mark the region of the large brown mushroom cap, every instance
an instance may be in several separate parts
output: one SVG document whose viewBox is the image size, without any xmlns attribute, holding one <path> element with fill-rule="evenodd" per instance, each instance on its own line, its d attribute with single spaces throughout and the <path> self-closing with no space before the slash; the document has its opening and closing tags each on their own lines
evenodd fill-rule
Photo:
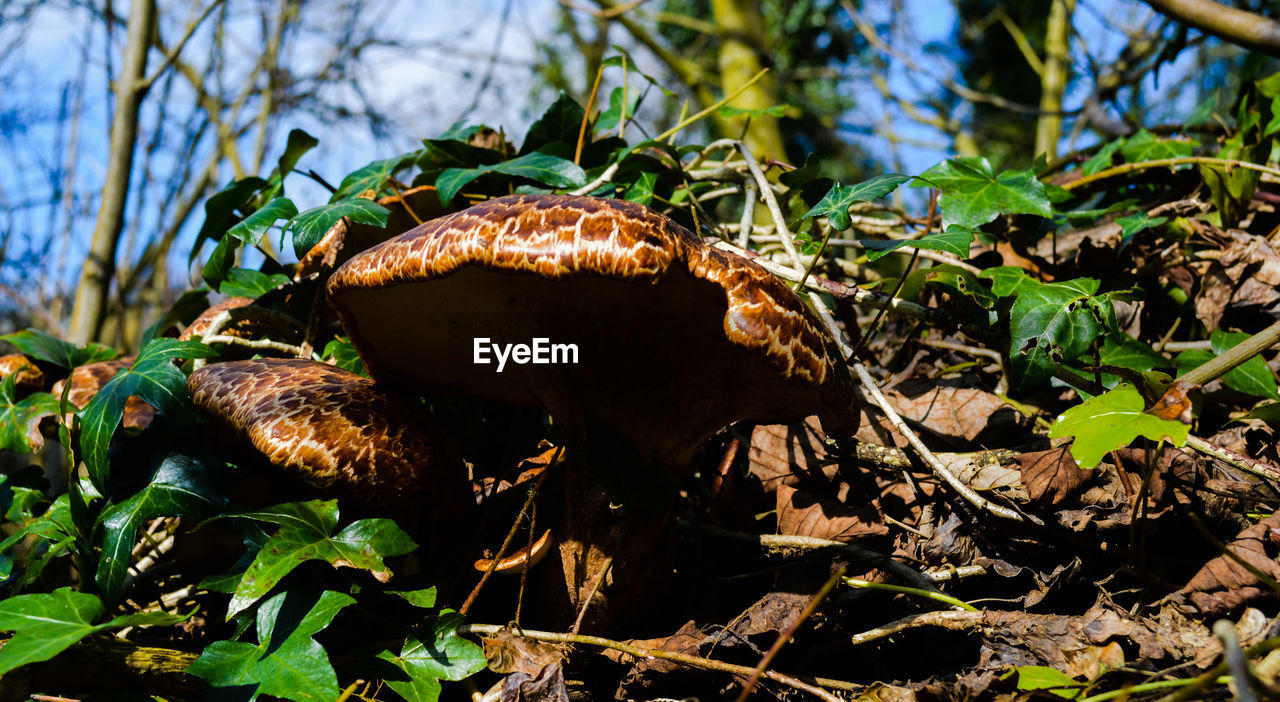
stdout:
<svg viewBox="0 0 1280 702">
<path fill-rule="evenodd" d="M 44 388 L 45 380 L 44 373 L 29 358 L 22 354 L 17 353 L 0 356 L 0 379 L 13 375 L 15 395 L 19 399 Z"/>
<path fill-rule="evenodd" d="M 508 402 L 542 404 L 566 427 L 595 421 L 613 427 L 651 458 L 682 465 L 711 433 L 736 420 L 791 420 L 818 413 L 833 432 L 851 431 L 857 421 L 852 384 L 827 331 L 787 286 L 748 259 L 713 249 L 669 219 L 635 203 L 574 196 L 516 195 L 496 199 L 423 225 L 354 257 L 333 274 L 327 288 L 344 326 L 376 379 L 412 382 L 438 392 L 485 396 Z M 476 337 L 498 344 L 529 344 L 534 337 L 579 346 L 578 365 L 508 365 L 502 370 L 472 363 Z"/>
<path fill-rule="evenodd" d="M 192 373 L 187 383 L 194 403 L 221 424 L 245 438 L 273 464 L 293 473 L 312 485 L 340 495 L 354 495 L 386 502 L 413 496 L 429 484 L 456 485 L 465 502 L 465 472 L 444 439 L 409 405 L 379 390 L 366 378 L 323 363 L 294 359 L 257 359 L 210 364 Z"/>
</svg>

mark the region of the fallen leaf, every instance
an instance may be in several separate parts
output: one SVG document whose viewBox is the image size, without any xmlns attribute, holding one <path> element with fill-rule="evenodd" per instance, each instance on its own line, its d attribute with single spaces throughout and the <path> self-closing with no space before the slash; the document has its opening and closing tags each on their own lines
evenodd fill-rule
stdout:
<svg viewBox="0 0 1280 702">
<path fill-rule="evenodd" d="M 1178 593 L 1187 596 L 1196 610 L 1206 615 L 1219 615 L 1266 596 L 1274 596 L 1276 593 L 1247 568 L 1232 557 L 1222 554 L 1205 564 Z M 1271 529 L 1280 529 L 1280 514 L 1274 514 L 1242 531 L 1226 545 L 1231 552 L 1273 580 L 1280 579 L 1280 564 L 1276 560 L 1277 545 L 1270 538 Z"/>
<path fill-rule="evenodd" d="M 888 530 L 875 506 L 869 503 L 858 505 L 845 504 L 805 491 L 781 484 L 776 489 L 778 534 L 808 536 L 826 539 L 838 540 L 886 534 Z"/>
<path fill-rule="evenodd" d="M 1022 454 L 1017 459 L 1021 472 L 1021 478 L 1031 499 L 1050 505 L 1057 505 L 1076 493 L 1089 481 L 1093 473 L 1080 468 L 1070 453 L 1069 446 L 1065 445 L 1058 448 Z"/>
</svg>

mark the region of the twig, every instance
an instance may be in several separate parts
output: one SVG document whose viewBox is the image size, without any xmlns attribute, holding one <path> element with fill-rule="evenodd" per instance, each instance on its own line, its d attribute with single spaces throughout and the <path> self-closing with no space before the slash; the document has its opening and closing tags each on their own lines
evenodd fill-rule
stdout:
<svg viewBox="0 0 1280 702">
<path fill-rule="evenodd" d="M 1195 436 L 1188 436 L 1187 446 L 1206 455 L 1223 462 L 1245 472 L 1267 480 L 1280 480 L 1280 469 L 1267 463 L 1237 454 L 1211 444 Z"/>
<path fill-rule="evenodd" d="M 1195 385 L 1203 385 L 1223 375 L 1280 342 L 1280 322 L 1279 320 L 1220 355 L 1178 377 L 1177 381 L 1185 381 Z"/>
<path fill-rule="evenodd" d="M 1060 185 L 1069 192 L 1098 181 L 1131 172 L 1164 167 L 1175 167 L 1181 165 L 1210 165 L 1228 168 L 1242 168 L 1280 177 L 1280 169 L 1239 160 L 1205 157 L 1188 156 L 1122 164 Z"/>
<path fill-rule="evenodd" d="M 1212 630 L 1214 634 L 1221 642 L 1224 661 L 1235 680 L 1235 702 L 1258 702 L 1258 698 L 1250 685 L 1252 677 L 1248 664 L 1240 645 L 1234 624 L 1227 619 L 1220 619 L 1213 624 Z"/>
<path fill-rule="evenodd" d="M 759 196 L 758 189 L 754 181 L 746 181 L 743 185 L 744 205 L 740 225 L 738 244 L 739 248 L 745 249 L 749 248 L 749 241 L 753 226 L 756 201 Z"/>
<path fill-rule="evenodd" d="M 760 678 L 785 644 L 793 637 L 800 627 L 816 610 L 818 606 L 840 580 L 846 570 L 842 565 L 833 573 L 800 613 L 784 631 L 780 632 L 769 650 L 757 665 L 738 696 L 735 702 L 745 702 L 754 689 Z M 838 702 L 838 698 L 824 694 L 822 699 Z"/>
<path fill-rule="evenodd" d="M 569 634 L 522 629 L 520 634 L 525 638 L 556 643 L 591 645 L 620 651 L 641 660 L 657 658 L 693 667 L 747 677 L 753 672 L 752 668 L 701 657 L 656 649 L 649 649 L 597 636 Z M 805 680 L 772 671 L 766 671 L 763 676 L 779 683 L 813 694 L 819 694 L 814 685 L 818 685 L 824 688 L 854 692 L 862 691 L 865 686 L 845 681 L 816 677 Z M 458 627 L 457 632 L 462 635 L 472 635 L 489 636 L 506 631 L 506 627 L 492 624 L 463 624 Z M 824 699 L 839 701 L 836 697 L 827 695 Z"/>
<path fill-rule="evenodd" d="M 767 74 L 769 69 L 765 68 L 744 83 L 731 93 L 703 110 L 683 120 L 673 127 L 654 138 L 655 141 L 662 141 L 677 133 L 687 126 L 700 120 L 731 101 L 739 95 L 744 92 Z"/>
<path fill-rule="evenodd" d="M 888 637 L 905 630 L 923 627 L 937 627 L 954 631 L 961 631 L 980 627 L 985 624 L 986 612 L 952 611 L 925 612 L 904 617 L 879 627 L 856 634 L 851 639 L 851 644 L 855 646 L 868 643 Z"/>
</svg>

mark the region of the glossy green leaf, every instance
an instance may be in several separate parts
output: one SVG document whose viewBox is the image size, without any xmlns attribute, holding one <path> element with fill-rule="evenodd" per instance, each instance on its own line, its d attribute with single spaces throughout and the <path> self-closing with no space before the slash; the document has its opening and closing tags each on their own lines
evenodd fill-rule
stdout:
<svg viewBox="0 0 1280 702">
<path fill-rule="evenodd" d="M 1099 282 L 1093 279 L 1077 279 L 1069 281 L 1020 286 L 1010 313 L 1010 353 L 1013 375 L 1011 387 L 1016 390 L 1027 390 L 1051 376 L 1055 364 L 1072 360 L 1089 349 L 1094 339 L 1102 333 L 1103 327 L 1088 308 L 1086 301 L 1097 289 Z"/>
<path fill-rule="evenodd" d="M 926 284 L 935 286 L 969 298 L 983 308 L 989 310 L 995 307 L 997 300 L 996 296 L 983 284 L 973 272 L 967 269 L 947 264 L 933 266 L 922 270 Z"/>
<path fill-rule="evenodd" d="M 238 296 L 256 298 L 280 286 L 290 282 L 289 277 L 283 274 L 267 274 L 256 270 L 240 268 L 232 268 L 226 272 L 226 278 L 220 286 L 219 291 L 227 296 Z"/>
<path fill-rule="evenodd" d="M 393 175 L 416 161 L 422 154 L 418 152 L 412 152 L 395 157 L 374 161 L 346 176 L 331 197 L 329 202 L 334 203 L 355 199 L 360 195 L 367 192 L 379 193 Z"/>
<path fill-rule="evenodd" d="M 65 369 L 70 370 L 81 365 L 110 359 L 116 356 L 115 349 L 95 343 L 90 343 L 83 347 L 79 347 L 38 330 L 29 329 L 0 336 L 0 341 L 7 342 L 29 357 L 57 365 Z"/>
<path fill-rule="evenodd" d="M 486 668 L 486 660 L 482 649 L 474 643 L 460 637 L 456 630 L 463 621 L 462 615 L 446 610 L 424 630 L 411 633 L 398 656 L 385 650 L 377 657 L 394 665 L 407 679 L 386 679 L 388 686 L 411 702 L 434 702 L 439 696 L 441 680 L 458 681 Z"/>
<path fill-rule="evenodd" d="M 297 128 L 291 130 L 287 138 L 286 148 L 278 160 L 276 170 L 273 176 L 282 179 L 296 168 L 297 163 L 301 157 L 319 144 L 319 140 L 302 130 Z"/>
<path fill-rule="evenodd" d="M 1007 170 L 996 175 L 986 158 L 965 157 L 952 159 L 923 172 L 913 186 L 918 187 L 934 186 L 940 190 L 939 202 L 944 227 L 949 229 L 952 224 L 973 228 L 992 221 L 1002 214 L 1027 214 L 1048 217 L 1052 216 L 1052 208 L 1044 187 L 1031 169 L 1019 171 Z"/>
<path fill-rule="evenodd" d="M 647 206 L 651 204 L 654 196 L 654 188 L 658 179 L 658 174 L 653 172 L 645 171 L 640 173 L 635 181 L 628 188 L 623 196 L 623 199 L 643 205 Z"/>
<path fill-rule="evenodd" d="M 628 120 L 634 119 L 640 99 L 640 93 L 633 89 L 629 91 L 628 99 L 624 103 L 623 96 L 623 90 L 620 86 L 611 92 L 609 106 L 599 117 L 595 125 L 595 130 L 599 132 L 612 132 L 617 130 L 620 122 L 624 116 Z"/>
<path fill-rule="evenodd" d="M 213 642 L 185 672 L 201 677 L 212 687 L 233 698 L 251 700 L 262 694 L 300 701 L 330 702 L 340 695 L 336 674 L 325 650 L 312 637 L 327 627 L 342 609 L 356 601 L 348 595 L 327 590 L 316 599 L 295 591 L 281 593 L 264 602 L 257 611 L 256 622 L 259 642 L 255 644 L 227 640 Z"/>
<path fill-rule="evenodd" d="M 161 612 L 119 616 L 103 624 L 92 624 L 102 613 L 102 603 L 92 594 L 75 592 L 69 587 L 63 587 L 51 593 L 20 595 L 0 601 L 0 630 L 13 632 L 13 636 L 0 650 L 0 675 L 27 664 L 48 660 L 89 634 L 114 628 L 129 626 L 173 624 L 185 618 Z"/>
<path fill-rule="evenodd" d="M 227 236 L 233 237 L 250 245 L 257 245 L 262 238 L 278 220 L 289 220 L 298 214 L 297 208 L 290 199 L 283 197 L 277 197 L 232 227 L 227 232 Z"/>
<path fill-rule="evenodd" d="M 837 182 L 819 202 L 800 218 L 805 219 L 822 216 L 826 216 L 832 228 L 841 231 L 848 229 L 852 224 L 847 210 L 851 205 L 861 202 L 871 202 L 889 194 L 903 184 L 911 180 L 913 176 L 895 173 L 886 173 L 853 185 L 843 186 Z"/>
<path fill-rule="evenodd" d="M 163 516 L 181 516 L 198 520 L 206 518 L 225 505 L 226 501 L 212 483 L 208 467 L 201 458 L 187 453 L 173 452 L 163 456 L 146 487 L 122 502 L 106 509 L 101 516 L 102 552 L 96 577 L 97 583 L 107 601 L 116 601 L 121 594 L 129 567 L 138 529 L 151 519 Z"/>
<path fill-rule="evenodd" d="M 1001 298 L 1016 295 L 1021 289 L 1033 287 L 1040 284 L 1037 280 L 1027 275 L 1023 269 L 1012 266 L 1001 266 L 982 270 L 978 277 L 990 280 L 992 284 L 991 291 L 996 297 Z"/>
<path fill-rule="evenodd" d="M 1092 157 L 1082 164 L 1081 170 L 1083 175 L 1087 176 L 1095 174 L 1104 170 L 1110 167 L 1114 164 L 1114 157 L 1124 144 L 1124 138 L 1122 137 L 1107 143 Z"/>
<path fill-rule="evenodd" d="M 1126 139 L 1120 150 L 1125 162 L 1132 163 L 1190 156 L 1194 147 L 1199 145 L 1197 141 L 1186 139 L 1162 139 L 1144 129 Z"/>
<path fill-rule="evenodd" d="M 159 338 L 147 344 L 139 353 L 131 367 L 122 369 L 105 384 L 81 412 L 80 448 L 91 480 L 101 491 L 108 484 L 109 468 L 107 452 L 111 439 L 122 418 L 126 399 L 131 396 L 137 396 L 157 409 L 173 416 L 199 421 L 190 406 L 185 377 L 174 362 L 178 359 L 209 358 L 218 355 L 215 350 L 199 342 Z"/>
<path fill-rule="evenodd" d="M 235 264 L 241 242 L 233 237 L 228 236 L 221 239 L 217 244 L 201 269 L 201 277 L 212 289 L 218 289 L 230 270 Z"/>
<path fill-rule="evenodd" d="M 529 154 L 547 145 L 557 143 L 576 144 L 585 114 L 583 108 L 572 98 L 562 91 L 556 99 L 531 126 L 520 149 L 520 154 Z M 478 163 L 469 163 L 466 165 L 481 165 Z"/>
<path fill-rule="evenodd" d="M 417 547 L 412 539 L 389 519 L 363 519 L 350 524 L 335 535 L 339 512 L 336 500 L 282 504 L 266 510 L 242 513 L 234 516 L 277 524 L 279 528 L 259 551 L 242 578 L 228 607 L 228 619 L 269 592 L 278 581 L 303 562 L 310 560 L 322 560 L 331 564 L 369 570 L 382 580 L 392 575 L 383 562 L 383 557 L 403 555 Z"/>
<path fill-rule="evenodd" d="M 1275 376 L 1266 362 L 1260 355 L 1256 355 L 1223 376 L 1223 381 L 1227 386 L 1240 392 L 1259 397 L 1271 399 L 1280 399 Z M 1215 355 L 1221 355 L 1248 339 L 1251 335 L 1244 333 L 1215 330 L 1210 335 L 1211 346 Z"/>
<path fill-rule="evenodd" d="M 460 190 L 477 178 L 487 173 L 499 173 L 512 176 L 527 178 L 536 182 L 558 188 L 578 187 L 586 183 L 586 176 L 582 168 L 567 159 L 541 152 L 534 152 L 506 161 L 491 165 L 464 169 L 450 168 L 441 173 L 435 182 L 441 203 L 447 205 Z"/>
<path fill-rule="evenodd" d="M 1164 419 L 1144 412 L 1144 402 L 1140 394 L 1131 384 L 1121 384 L 1114 389 L 1067 410 L 1052 426 L 1049 433 L 1050 438 L 1074 437 L 1070 452 L 1081 468 L 1094 468 L 1108 452 L 1127 446 L 1138 437 L 1145 437 L 1154 441 L 1168 440 L 1175 446 L 1185 445 L 1190 427 L 1177 421 Z"/>
<path fill-rule="evenodd" d="M 42 447 L 44 442 L 38 426 L 43 417 L 57 415 L 59 411 L 59 401 L 57 397 L 45 392 L 36 392 L 20 401 L 15 399 L 15 389 L 16 373 L 11 373 L 0 380 L 0 450 L 7 450 L 19 453 L 29 453 Z"/>
<path fill-rule="evenodd" d="M 934 232 L 918 239 L 878 240 L 863 239 L 858 241 L 867 251 L 867 261 L 874 261 L 895 250 L 905 247 L 943 251 L 953 254 L 962 259 L 968 258 L 970 249 L 975 237 L 974 231 L 965 227 L 953 226 L 942 232 Z"/>
<path fill-rule="evenodd" d="M 353 372 L 366 377 L 370 376 L 354 345 L 349 338 L 344 336 L 335 338 L 327 343 L 322 354 L 323 358 L 340 368 Z"/>
<path fill-rule="evenodd" d="M 204 241 L 208 240 L 223 241 L 225 232 L 244 217 L 246 207 L 258 192 L 271 186 L 268 181 L 258 177 L 247 177 L 232 182 L 205 202 L 205 220 L 200 229 L 190 255 L 189 261 L 194 261 Z"/>
<path fill-rule="evenodd" d="M 290 224 L 295 254 L 301 259 L 342 217 L 349 217 L 353 222 L 385 228 L 390 211 L 372 200 L 360 198 L 351 198 L 332 202 L 306 211 L 293 218 Z"/>
<path fill-rule="evenodd" d="M 1083 685 L 1064 673 L 1054 668 L 1045 666 L 1020 666 L 1015 669 L 1017 676 L 1017 688 L 1023 690 L 1042 690 L 1067 699 L 1074 699 L 1078 697 Z"/>
<path fill-rule="evenodd" d="M 1122 227 L 1122 245 L 1126 244 L 1138 233 L 1147 229 L 1162 225 L 1169 221 L 1167 217 L 1151 217 L 1144 212 L 1139 212 L 1134 214 L 1118 218 L 1114 221 Z"/>
<path fill-rule="evenodd" d="M 1106 338 L 1100 353 L 1100 359 L 1103 364 L 1123 367 L 1138 371 L 1147 371 L 1159 368 L 1173 368 L 1175 364 L 1172 360 L 1157 352 L 1149 345 L 1126 335 L 1120 343 L 1110 337 Z"/>
</svg>

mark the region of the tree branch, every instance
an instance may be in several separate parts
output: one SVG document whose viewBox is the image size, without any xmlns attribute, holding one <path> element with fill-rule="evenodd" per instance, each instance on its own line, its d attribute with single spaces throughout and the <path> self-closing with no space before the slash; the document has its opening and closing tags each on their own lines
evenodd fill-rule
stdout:
<svg viewBox="0 0 1280 702">
<path fill-rule="evenodd" d="M 1280 57 L 1280 23 L 1263 16 L 1242 10 L 1210 0 L 1145 0 L 1151 7 L 1174 20 L 1187 24 L 1226 41 L 1254 51 Z"/>
</svg>

